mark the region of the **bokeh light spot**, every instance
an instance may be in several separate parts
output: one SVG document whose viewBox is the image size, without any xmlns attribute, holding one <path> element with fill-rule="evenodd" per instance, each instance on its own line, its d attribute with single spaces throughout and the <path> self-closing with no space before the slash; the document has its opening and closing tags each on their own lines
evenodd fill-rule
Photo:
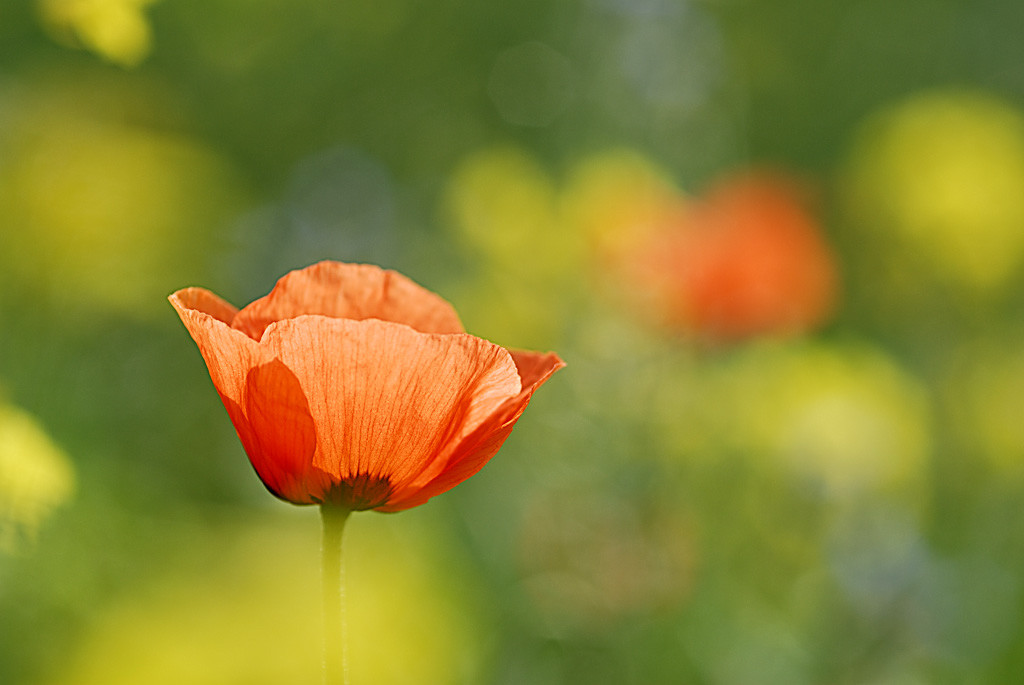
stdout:
<svg viewBox="0 0 1024 685">
<path fill-rule="evenodd" d="M 721 436 L 729 441 L 738 440 L 743 450 L 775 460 L 806 485 L 807 491 L 841 503 L 876 493 L 897 494 L 919 509 L 930 450 L 931 419 L 928 398 L 918 382 L 880 351 L 859 344 L 766 343 L 746 349 L 726 368 L 725 387 L 737 414 L 730 414 L 735 423 Z"/>
<path fill-rule="evenodd" d="M 157 0 L 37 0 L 42 17 L 46 26 L 57 39 L 67 43 L 79 42 L 87 48 L 110 61 L 128 67 L 135 66 L 148 56 L 151 49 L 152 33 L 145 11 L 146 7 Z"/>
<path fill-rule="evenodd" d="M 188 566 L 102 612 L 72 658 L 60 685 L 132 685 L 143 682 L 159 685 L 222 685 L 227 682 L 254 685 L 320 681 L 322 632 L 317 531 L 307 517 L 296 516 L 287 521 L 249 527 L 242 524 L 214 540 L 199 538 Z M 357 516 L 346 531 L 347 581 L 353 590 L 347 595 L 348 655 L 352 682 L 392 685 L 451 684 L 473 682 L 480 656 L 472 609 L 457 600 L 449 579 L 441 580 L 443 566 L 429 544 L 430 534 L 417 540 L 408 532 L 400 535 L 386 517 Z"/>
<path fill-rule="evenodd" d="M 239 177 L 221 157 L 198 142 L 185 137 L 127 123 L 117 117 L 94 114 L 65 101 L 74 91 L 53 97 L 22 97 L 12 126 L 0 133 L 0 142 L 9 153 L 0 172 L 0 210 L 6 215 L 9 252 L 0 256 L 9 278 L 44 301 L 137 314 L 162 309 L 160 302 L 178 284 L 202 278 L 216 229 L 242 205 L 244 195 Z M 107 104 L 116 111 L 116 100 Z"/>
<path fill-rule="evenodd" d="M 75 474 L 70 458 L 49 436 L 32 416 L 12 406 L 0 403 L 0 550 L 17 551 L 24 542 L 34 540 L 40 526 L 49 514 L 72 495 L 75 487 Z"/>
<path fill-rule="evenodd" d="M 1024 128 L 1024 113 L 986 93 L 951 90 L 919 93 L 880 112 L 865 122 L 855 143 L 849 165 L 847 193 L 858 229 L 891 249 L 887 250 L 906 269 L 925 269 L 957 284 L 984 292 L 999 289 L 1019 267 L 1024 256 Z"/>
</svg>

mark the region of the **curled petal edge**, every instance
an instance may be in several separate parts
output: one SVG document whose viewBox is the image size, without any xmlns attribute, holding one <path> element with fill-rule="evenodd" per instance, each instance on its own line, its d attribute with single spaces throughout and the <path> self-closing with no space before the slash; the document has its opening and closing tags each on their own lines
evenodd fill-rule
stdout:
<svg viewBox="0 0 1024 685">
<path fill-rule="evenodd" d="M 437 495 L 444 493 L 477 473 L 500 449 L 529 403 L 534 392 L 565 364 L 555 353 L 542 353 L 514 350 L 509 350 L 522 379 L 522 389 L 517 396 L 508 400 L 475 430 L 464 438 L 451 454 L 442 469 L 433 469 L 427 478 L 418 478 L 404 487 L 397 489 L 387 503 L 375 509 L 382 512 L 397 512 L 420 505 Z"/>
</svg>

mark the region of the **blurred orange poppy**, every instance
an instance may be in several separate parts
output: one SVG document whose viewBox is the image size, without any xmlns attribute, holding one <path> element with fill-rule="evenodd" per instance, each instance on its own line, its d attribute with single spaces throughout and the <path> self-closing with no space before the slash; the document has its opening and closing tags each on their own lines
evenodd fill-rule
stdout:
<svg viewBox="0 0 1024 685">
<path fill-rule="evenodd" d="M 783 176 L 749 172 L 722 180 L 708 195 L 680 209 L 640 252 L 638 269 L 668 323 L 716 340 L 736 340 L 758 335 L 802 333 L 820 325 L 834 312 L 838 281 L 836 259 L 815 218 L 805 207 L 797 184 Z"/>
<path fill-rule="evenodd" d="M 332 504 L 351 510 L 398 511 L 419 505 L 475 474 L 498 451 L 537 388 L 565 364 L 556 354 L 509 350 L 465 333 L 454 309 L 442 298 L 397 273 L 373 266 L 322 262 L 282 277 L 270 294 L 239 310 L 203 288 L 185 288 L 169 298 L 200 350 L 215 385 L 257 474 L 273 494 L 294 504 Z"/>
</svg>

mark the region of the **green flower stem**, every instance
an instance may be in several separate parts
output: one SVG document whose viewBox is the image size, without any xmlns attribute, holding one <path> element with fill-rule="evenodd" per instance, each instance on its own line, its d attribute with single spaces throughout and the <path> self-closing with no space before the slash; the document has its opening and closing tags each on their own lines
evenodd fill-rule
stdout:
<svg viewBox="0 0 1024 685">
<path fill-rule="evenodd" d="M 345 613 L 345 582 L 342 552 L 342 536 L 345 524 L 351 512 L 345 508 L 325 503 L 321 505 L 322 527 L 322 583 L 324 626 L 323 660 L 325 685 L 348 685 Z"/>
</svg>

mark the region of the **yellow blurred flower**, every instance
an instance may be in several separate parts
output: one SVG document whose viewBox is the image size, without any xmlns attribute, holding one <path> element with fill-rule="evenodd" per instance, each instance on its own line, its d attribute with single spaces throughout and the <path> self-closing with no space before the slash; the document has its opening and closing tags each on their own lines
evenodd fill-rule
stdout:
<svg viewBox="0 0 1024 685">
<path fill-rule="evenodd" d="M 499 266 L 515 270 L 524 275 L 540 270 L 546 273 L 563 270 L 579 252 L 577 237 L 562 225 L 557 214 L 557 192 L 554 182 L 537 161 L 521 150 L 513 147 L 499 147 L 478 152 L 462 162 L 453 175 L 448 189 L 447 200 L 457 234 L 465 243 Z"/>
<path fill-rule="evenodd" d="M 144 10 L 157 0 L 37 0 L 40 13 L 47 28 L 61 42 L 73 44 L 78 42 L 88 49 L 112 62 L 125 66 L 135 66 L 145 58 L 151 50 L 152 32 Z"/>
<path fill-rule="evenodd" d="M 45 518 L 58 506 L 65 502 L 73 492 L 75 484 L 74 472 L 70 460 L 63 450 L 55 444 L 35 419 L 23 411 L 9 405 L 0 404 L 0 550 L 16 550 L 22 541 L 33 539 Z"/>
<path fill-rule="evenodd" d="M 1005 284 L 1024 259 L 1024 116 L 1019 110 L 985 93 L 950 90 L 918 94 L 873 116 L 863 127 L 855 143 L 848 173 L 848 194 L 855 219 L 885 245 L 896 249 L 897 270 L 920 263 L 953 282 L 985 292 Z"/>
<path fill-rule="evenodd" d="M 460 312 L 464 312 L 468 326 L 498 342 L 515 340 L 520 346 L 552 346 L 563 322 L 567 295 L 579 288 L 581 237 L 559 220 L 556 184 L 536 160 L 515 147 L 499 147 L 478 152 L 464 160 L 454 172 L 446 192 L 446 209 L 456 237 L 481 265 L 479 278 L 467 288 L 466 298 L 458 298 Z M 487 298 L 475 297 L 480 292 L 489 293 Z"/>
<path fill-rule="evenodd" d="M 583 158 L 570 169 L 564 184 L 557 181 L 531 154 L 510 145 L 481 150 L 465 159 L 452 174 L 445 198 L 447 216 L 457 239 L 482 267 L 458 305 L 476 330 L 486 331 L 490 339 L 516 338 L 520 345 L 549 346 L 571 317 L 582 310 L 595 285 L 604 286 L 607 294 L 617 299 L 625 281 L 617 270 L 623 264 L 622 255 L 664 220 L 666 214 L 679 208 L 682 198 L 666 172 L 639 153 L 628 149 L 614 149 Z M 476 304 L 472 293 L 481 290 L 496 294 L 500 301 L 496 307 L 493 296 Z"/>
<path fill-rule="evenodd" d="M 126 123 L 115 114 L 98 114 L 71 101 L 77 90 L 58 86 L 56 95 L 16 93 L 13 124 L 0 134 L 7 153 L 0 173 L 0 209 L 9 228 L 4 240 L 13 248 L 0 255 L 7 278 L 13 278 L 20 289 L 66 301 L 122 311 L 155 310 L 175 283 L 200 279 L 213 232 L 240 204 L 240 182 L 225 162 L 202 145 L 185 138 Z M 114 113 L 123 104 L 111 92 L 106 104 Z"/>
<path fill-rule="evenodd" d="M 1021 419 L 1020 397 L 1024 397 L 1024 356 L 1017 337 L 1018 345 L 1009 344 L 1004 340 L 971 345 L 960 351 L 957 367 L 947 391 L 947 400 L 951 408 L 954 428 L 960 431 L 964 445 L 963 454 L 970 456 L 977 455 L 1003 475 L 1024 476 L 1024 423 Z"/>
<path fill-rule="evenodd" d="M 722 439 L 737 443 L 746 451 L 774 459 L 797 479 L 831 499 L 844 499 L 874 493 L 918 495 L 930 451 L 930 410 L 926 391 L 908 374 L 882 353 L 866 346 L 799 343 L 768 343 L 747 348 L 725 371 L 725 394 L 733 411 L 723 411 L 730 424 L 722 427 Z"/>
<path fill-rule="evenodd" d="M 639 152 L 623 148 L 598 153 L 579 161 L 572 169 L 560 200 L 562 219 L 578 233 L 586 237 L 601 261 L 618 259 L 621 253 L 632 248 L 662 226 L 666 216 L 678 211 L 684 198 L 671 180 L 670 175 Z"/>
<path fill-rule="evenodd" d="M 288 522 L 262 521 L 257 525 L 220 534 L 202 544 L 197 540 L 197 555 L 163 581 L 99 613 L 93 627 L 69 661 L 69 668 L 54 682 L 63 685 L 195 685 L 313 683 L 321 681 L 322 608 L 320 604 L 318 535 L 305 516 L 296 516 Z M 482 650 L 471 608 L 455 597 L 465 596 L 466 586 L 448 575 L 438 553 L 437 539 L 426 530 L 410 532 L 407 519 L 400 532 L 389 517 L 356 517 L 346 531 L 348 656 L 351 682 L 384 685 L 443 685 L 477 681 Z"/>
</svg>

